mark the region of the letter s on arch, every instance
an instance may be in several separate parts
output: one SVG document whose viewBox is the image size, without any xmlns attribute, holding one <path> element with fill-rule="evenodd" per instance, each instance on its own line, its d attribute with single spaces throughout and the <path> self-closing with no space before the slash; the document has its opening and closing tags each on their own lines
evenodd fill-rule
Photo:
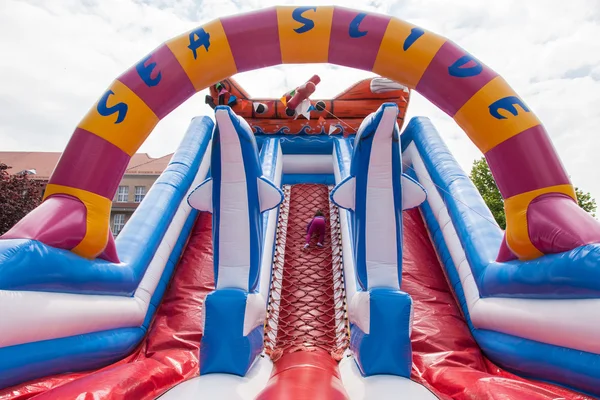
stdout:
<svg viewBox="0 0 600 400">
<path fill-rule="evenodd" d="M 146 64 L 152 56 L 150 54 L 136 65 L 136 69 L 140 77 L 148 87 L 152 87 L 158 85 L 162 77 L 162 73 L 159 71 L 157 75 L 152 79 L 152 73 L 156 67 L 157 63 L 153 62 L 147 65 Z"/>
<path fill-rule="evenodd" d="M 505 110 L 509 112 L 514 116 L 518 116 L 519 112 L 515 105 L 519 105 L 525 112 L 530 112 L 530 110 L 525 104 L 522 100 L 515 96 L 509 96 L 496 101 L 489 106 L 489 111 L 492 116 L 497 119 L 507 119 L 507 117 L 499 113 L 499 110 Z"/>
<path fill-rule="evenodd" d="M 111 107 L 108 107 L 107 103 L 110 96 L 115 94 L 112 90 L 108 90 L 101 98 L 98 103 L 97 108 L 98 113 L 102 116 L 106 117 L 116 113 L 118 113 L 115 123 L 116 124 L 123 122 L 127 114 L 128 110 L 128 106 L 126 103 L 120 102 Z"/>
<path fill-rule="evenodd" d="M 303 16 L 302 14 L 310 10 L 317 11 L 317 7 L 313 6 L 306 7 L 299 7 L 295 9 L 292 13 L 292 19 L 304 25 L 300 27 L 293 30 L 299 34 L 307 32 L 313 29 L 315 25 L 314 21 Z"/>
</svg>

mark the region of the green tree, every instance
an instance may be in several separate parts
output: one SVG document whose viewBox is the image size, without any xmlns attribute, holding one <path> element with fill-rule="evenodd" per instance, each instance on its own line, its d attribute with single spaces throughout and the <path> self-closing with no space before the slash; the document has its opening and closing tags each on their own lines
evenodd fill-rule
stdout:
<svg viewBox="0 0 600 400">
<path fill-rule="evenodd" d="M 498 188 L 485 158 L 483 157 L 480 159 L 474 161 L 470 176 L 471 179 L 483 198 L 499 226 L 504 230 L 506 227 L 506 222 L 503 198 Z"/>
<path fill-rule="evenodd" d="M 0 163 L 0 235 L 5 233 L 27 214 L 40 204 L 41 200 L 41 193 L 43 189 L 43 183 L 31 179 L 25 174 L 10 175 L 8 172 L 9 167 L 5 164 Z"/>
<path fill-rule="evenodd" d="M 480 159 L 474 161 L 470 176 L 471 179 L 483 198 L 486 204 L 492 213 L 497 222 L 502 229 L 506 229 L 506 222 L 504 206 L 504 202 L 502 197 L 484 156 Z M 579 205 L 581 208 L 595 217 L 595 213 L 597 206 L 596 202 L 589 192 L 584 192 L 580 189 L 576 187 L 575 189 Z"/>
<path fill-rule="evenodd" d="M 579 206 L 594 217 L 596 216 L 595 212 L 597 208 L 596 200 L 593 198 L 589 192 L 584 192 L 576 186 L 575 190 Z"/>
</svg>

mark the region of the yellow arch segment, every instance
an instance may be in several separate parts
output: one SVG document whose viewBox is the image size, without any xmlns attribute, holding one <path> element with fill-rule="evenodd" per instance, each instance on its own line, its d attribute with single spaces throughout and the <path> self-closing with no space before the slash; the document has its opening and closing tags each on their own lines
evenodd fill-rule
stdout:
<svg viewBox="0 0 600 400">
<path fill-rule="evenodd" d="M 413 28 L 417 28 L 417 26 L 395 18 L 391 18 L 385 33 L 372 71 L 377 74 L 381 75 L 402 83 L 412 89 L 415 89 L 421 78 L 434 57 L 442 46 L 448 40 L 438 35 L 426 31 L 424 35 L 417 40 L 405 51 L 403 48 L 405 40 L 410 35 Z"/>
<path fill-rule="evenodd" d="M 237 73 L 237 67 L 229 45 L 229 43 L 220 20 L 214 20 L 201 27 L 192 30 L 166 42 L 167 45 L 174 55 L 188 76 L 196 91 L 202 90 L 217 82 L 225 77 L 231 76 Z M 205 32 L 210 35 L 210 45 L 208 51 L 202 46 L 196 50 L 196 58 L 189 47 L 190 43 L 190 35 L 203 28 Z"/>
<path fill-rule="evenodd" d="M 527 217 L 527 211 L 530 204 L 534 199 L 544 194 L 553 193 L 562 193 L 567 195 L 577 201 L 575 191 L 572 185 L 562 185 L 552 186 L 524 193 L 505 199 L 506 223 L 506 237 L 507 243 L 512 252 L 516 254 L 521 260 L 528 260 L 537 258 L 543 255 L 532 243 L 529 236 Z"/>
<path fill-rule="evenodd" d="M 86 232 L 84 237 L 80 243 L 70 251 L 81 256 L 89 259 L 93 259 L 100 255 L 106 246 L 108 241 L 109 230 L 109 218 L 111 206 L 111 200 L 90 192 L 66 186 L 52 184 L 48 184 L 45 191 L 44 200 L 48 197 L 55 194 L 64 194 L 72 196 L 80 200 L 86 208 Z"/>
<path fill-rule="evenodd" d="M 115 113 L 104 116 L 98 112 L 98 105 L 101 99 L 97 101 L 80 123 L 78 127 L 88 131 L 104 139 L 118 147 L 130 156 L 134 154 L 157 124 L 159 119 L 147 105 L 133 91 L 116 79 L 109 88 L 114 94 L 110 95 L 106 102 L 106 106 Z M 118 117 L 117 107 L 122 106 L 122 104 L 126 104 L 127 110 L 125 116 L 122 122 L 116 124 Z"/>
<path fill-rule="evenodd" d="M 457 113 L 454 118 L 457 123 L 467 134 L 478 148 L 484 153 L 510 138 L 528 129 L 541 124 L 534 112 L 526 112 L 519 105 L 515 106 L 518 111 L 516 117 L 504 109 L 499 111 L 507 119 L 496 119 L 490 112 L 490 105 L 501 99 L 508 97 L 518 97 L 516 93 L 501 76 L 497 76 L 477 92 Z"/>
<path fill-rule="evenodd" d="M 280 46 L 283 63 L 328 63 L 329 46 L 333 15 L 334 6 L 314 7 L 305 7 L 306 10 L 302 13 L 303 17 L 314 22 L 314 28 L 302 33 L 295 32 L 295 29 L 300 29 L 304 25 L 293 18 L 293 12 L 300 7 L 292 6 L 286 6 L 284 7 L 277 7 L 277 15 Z"/>
</svg>

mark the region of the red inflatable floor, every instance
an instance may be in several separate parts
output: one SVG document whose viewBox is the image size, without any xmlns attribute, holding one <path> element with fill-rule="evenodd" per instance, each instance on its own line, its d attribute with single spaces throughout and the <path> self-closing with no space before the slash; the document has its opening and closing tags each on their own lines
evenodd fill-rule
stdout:
<svg viewBox="0 0 600 400">
<path fill-rule="evenodd" d="M 328 189 L 327 185 L 299 184 L 291 187 L 289 205 L 283 204 L 280 212 L 288 214 L 283 267 L 275 264 L 275 276 L 282 276 L 279 312 L 269 314 L 278 316 L 276 339 L 266 343 L 274 348 L 270 355 L 274 362 L 274 369 L 266 387 L 255 400 L 308 399 L 347 400 L 337 369 L 337 362 L 344 352 L 347 342 L 340 339 L 336 333 L 337 322 L 336 315 L 336 283 L 341 284 L 341 263 L 334 263 L 340 273 L 334 276 L 334 267 L 331 237 L 331 220 Z M 318 236 L 314 235 L 311 239 L 309 249 L 304 249 L 308 225 L 314 217 L 316 210 L 321 210 L 326 216 L 326 226 L 323 247 L 317 247 Z M 339 291 L 339 299 L 344 295 Z"/>
<path fill-rule="evenodd" d="M 301 184 L 292 186 L 290 196 L 287 232 L 282 275 L 282 284 L 277 337 L 274 346 L 275 354 L 292 352 L 309 348 L 320 348 L 329 353 L 341 352 L 337 348 L 334 290 L 334 280 L 332 266 L 332 252 L 330 236 L 329 197 L 328 186 Z M 311 246 L 307 249 L 303 249 L 307 232 L 307 226 L 312 220 L 317 209 L 327 214 L 324 248 L 316 247 L 318 237 L 314 235 L 311 239 Z"/>
<path fill-rule="evenodd" d="M 201 338 L 201 317 L 203 300 L 207 293 L 214 288 L 212 260 L 211 215 L 202 213 L 195 224 L 187 246 L 155 317 L 146 338 L 133 354 L 114 364 L 94 372 L 67 374 L 36 380 L 18 387 L 0 390 L 0 400 L 16 399 L 55 400 L 98 400 L 102 399 L 127 400 L 133 399 L 138 400 L 154 399 L 176 384 L 198 374 L 199 343 Z"/>
<path fill-rule="evenodd" d="M 414 318 L 412 338 L 413 358 L 412 379 L 427 386 L 442 399 L 470 400 L 477 399 L 504 400 L 524 400 L 593 399 L 553 385 L 523 379 L 500 369 L 485 358 L 473 338 L 449 287 L 440 265 L 418 209 L 404 212 L 404 236 L 402 289 L 412 296 L 414 303 Z"/>
</svg>

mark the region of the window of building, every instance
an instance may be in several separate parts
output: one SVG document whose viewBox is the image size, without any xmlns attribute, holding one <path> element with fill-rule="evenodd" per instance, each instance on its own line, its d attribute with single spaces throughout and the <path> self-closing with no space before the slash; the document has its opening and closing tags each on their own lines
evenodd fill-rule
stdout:
<svg viewBox="0 0 600 400">
<path fill-rule="evenodd" d="M 129 187 L 127 186 L 120 186 L 118 187 L 117 198 L 117 202 L 126 202 L 128 201 Z"/>
<path fill-rule="evenodd" d="M 137 203 L 139 203 L 144 199 L 146 192 L 146 187 L 144 186 L 135 186 L 135 197 L 134 201 Z"/>
<path fill-rule="evenodd" d="M 117 236 L 123 228 L 125 224 L 125 214 L 114 214 L 113 219 L 113 221 L 112 232 L 114 236 Z"/>
</svg>

